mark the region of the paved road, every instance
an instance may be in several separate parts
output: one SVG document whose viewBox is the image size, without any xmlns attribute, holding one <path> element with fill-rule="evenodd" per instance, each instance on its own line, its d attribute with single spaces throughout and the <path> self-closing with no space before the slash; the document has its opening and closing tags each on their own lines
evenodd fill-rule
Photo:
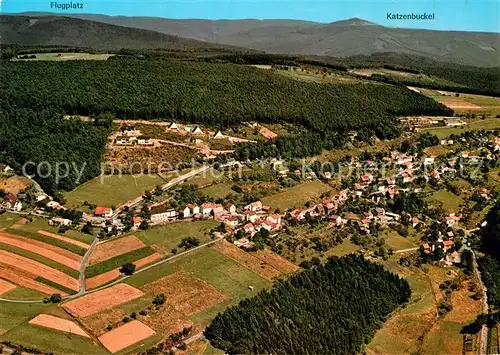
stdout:
<svg viewBox="0 0 500 355">
<path fill-rule="evenodd" d="M 190 178 L 200 174 L 207 171 L 213 167 L 210 165 L 206 165 L 191 171 L 183 175 L 179 176 L 160 186 L 160 188 L 164 191 L 185 181 Z M 129 208 L 133 207 L 137 205 L 143 201 L 143 197 L 140 196 L 130 201 L 115 211 L 113 218 L 117 216 L 121 211 L 124 207 L 128 206 Z"/>
<path fill-rule="evenodd" d="M 177 254 L 165 259 L 163 259 L 155 263 L 138 270 L 132 275 L 133 276 L 167 262 L 210 245 L 215 243 L 224 239 L 224 235 L 219 233 L 215 239 L 211 241 L 206 243 Z M 80 286 L 80 291 L 76 294 L 64 297 L 63 298 L 64 300 L 68 300 L 80 297 L 84 295 L 93 293 L 110 287 L 122 282 L 127 279 L 132 276 L 124 276 L 123 277 L 101 287 L 94 289 L 90 291 L 85 290 L 85 285 L 82 290 L 81 283 Z M 8 302 L 13 303 L 22 303 L 27 304 L 40 303 L 44 300 L 20 300 L 0 298 L 0 301 Z M 85 278 L 82 279 L 85 283 Z M 97 242 L 94 240 L 93 244 Z M 80 282 L 82 281 L 81 277 Z"/>
<path fill-rule="evenodd" d="M 83 257 L 80 265 L 79 274 L 79 281 L 80 287 L 79 291 L 76 295 L 80 296 L 85 294 L 86 290 L 85 274 L 86 264 L 88 260 L 88 259 L 93 252 L 98 242 L 98 237 L 95 237 L 92 243 L 87 251 Z"/>
</svg>

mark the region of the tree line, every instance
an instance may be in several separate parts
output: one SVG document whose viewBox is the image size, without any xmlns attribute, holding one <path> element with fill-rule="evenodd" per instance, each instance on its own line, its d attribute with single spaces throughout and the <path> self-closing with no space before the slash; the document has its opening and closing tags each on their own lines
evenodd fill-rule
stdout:
<svg viewBox="0 0 500 355">
<path fill-rule="evenodd" d="M 411 293 L 408 282 L 385 270 L 381 265 L 367 261 L 361 256 L 350 255 L 343 258 L 331 258 L 323 265 L 311 264 L 310 268 L 298 273 L 288 280 L 276 283 L 272 290 L 260 292 L 257 296 L 247 299 L 217 315 L 205 332 L 212 345 L 223 350 L 227 353 L 284 354 L 352 354 L 361 352 L 364 344 L 368 343 L 373 336 L 376 329 L 380 327 L 392 311 L 409 300 Z"/>
<path fill-rule="evenodd" d="M 487 293 L 488 303 L 497 307 L 500 307 L 500 202 L 498 202 L 488 213 L 485 220 L 487 224 L 481 231 L 481 250 L 485 255 L 478 260 L 480 270 L 482 279 L 487 289 Z"/>
</svg>

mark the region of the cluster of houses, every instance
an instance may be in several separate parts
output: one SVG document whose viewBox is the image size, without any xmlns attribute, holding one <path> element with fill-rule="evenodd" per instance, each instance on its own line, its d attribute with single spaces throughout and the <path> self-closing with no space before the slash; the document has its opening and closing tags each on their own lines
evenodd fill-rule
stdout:
<svg viewBox="0 0 500 355">
<path fill-rule="evenodd" d="M 11 211 L 18 212 L 22 210 L 23 206 L 22 202 L 19 200 L 17 196 L 11 193 L 7 193 L 4 197 L 3 200 L 0 205 L 0 209 Z"/>
<path fill-rule="evenodd" d="M 457 263 L 461 263 L 461 256 L 459 252 L 454 248 L 455 244 L 454 239 L 454 231 L 448 231 L 444 237 L 440 231 L 439 233 L 439 237 L 437 241 L 422 244 L 421 249 L 425 255 L 429 255 L 433 254 L 439 247 L 443 252 L 445 256 L 439 261 L 447 266 L 450 266 Z"/>
<path fill-rule="evenodd" d="M 417 129 L 421 127 L 441 126 L 452 127 L 459 127 L 467 125 L 467 123 L 459 118 L 445 117 L 420 116 L 419 116 L 413 116 L 409 117 L 403 117 L 399 120 L 404 124 L 406 124 L 409 128 L 413 128 Z"/>
</svg>

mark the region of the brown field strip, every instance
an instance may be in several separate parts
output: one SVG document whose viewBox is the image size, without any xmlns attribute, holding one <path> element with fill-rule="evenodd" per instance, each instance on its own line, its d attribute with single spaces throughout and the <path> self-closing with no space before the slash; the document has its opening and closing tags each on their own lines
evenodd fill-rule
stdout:
<svg viewBox="0 0 500 355">
<path fill-rule="evenodd" d="M 0 232 L 0 243 L 9 245 L 23 249 L 42 256 L 66 266 L 75 270 L 79 270 L 81 257 L 78 255 L 66 250 L 46 243 L 31 239 L 6 233 Z"/>
<path fill-rule="evenodd" d="M 286 259 L 280 256 L 269 250 L 265 249 L 250 254 L 265 262 L 273 267 L 283 273 L 290 274 L 295 272 L 300 269 L 299 267 Z"/>
<path fill-rule="evenodd" d="M 112 281 L 120 277 L 121 275 L 119 268 L 109 271 L 86 280 L 86 288 L 90 290 L 99 287 Z M 163 254 L 155 253 L 146 257 L 133 262 L 136 266 L 137 270 L 156 261 L 162 258 Z"/>
<path fill-rule="evenodd" d="M 125 237 L 102 243 L 98 244 L 96 248 L 92 254 L 89 260 L 89 265 L 97 264 L 120 255 L 145 247 L 145 244 L 136 237 L 134 235 Z"/>
<path fill-rule="evenodd" d="M 11 282 L 20 286 L 41 292 L 45 294 L 50 295 L 54 293 L 58 293 L 64 296 L 68 295 L 64 292 L 34 280 L 34 278 L 37 276 L 8 266 L 0 263 L 0 277 Z"/>
<path fill-rule="evenodd" d="M 79 335 L 84 337 L 91 338 L 80 326 L 78 326 L 75 322 L 68 320 L 56 317 L 46 314 L 41 314 L 29 321 L 29 324 L 35 325 L 48 328 L 57 330 L 63 332 Z"/>
<path fill-rule="evenodd" d="M 137 268 L 138 269 L 139 269 L 148 265 L 159 260 L 163 257 L 163 255 L 159 253 L 153 253 L 153 254 L 133 262 L 133 264 L 135 264 Z"/>
<path fill-rule="evenodd" d="M 102 335 L 98 338 L 105 348 L 112 353 L 115 353 L 154 335 L 155 331 L 139 321 L 135 320 Z"/>
<path fill-rule="evenodd" d="M 62 272 L 30 259 L 6 251 L 0 250 L 0 259 L 2 263 L 41 277 L 72 290 L 77 291 L 79 290 L 79 281 Z"/>
<path fill-rule="evenodd" d="M 196 314 L 221 302 L 229 298 L 215 288 L 215 287 L 196 277 L 183 271 L 179 271 L 157 280 L 142 287 L 143 291 L 152 295 L 164 293 L 169 303 L 173 305 L 175 309 L 186 315 L 191 315 Z"/>
<path fill-rule="evenodd" d="M 91 246 L 90 245 L 73 239 L 56 234 L 49 232 L 44 231 L 40 229 L 37 233 L 45 236 L 60 240 L 73 245 L 78 246 L 82 248 L 87 249 Z"/>
<path fill-rule="evenodd" d="M 437 101 L 450 108 L 455 109 L 481 109 L 483 108 L 479 106 L 463 100 L 457 99 L 459 100 L 454 100 L 442 99 L 438 98 Z"/>
<path fill-rule="evenodd" d="M 214 249 L 254 272 L 260 276 L 268 280 L 272 280 L 278 278 L 281 274 L 278 270 L 254 256 L 242 250 L 241 249 L 225 240 L 221 243 L 215 243 Z"/>
<path fill-rule="evenodd" d="M 119 269 L 115 269 L 110 271 L 109 271 L 91 278 L 86 279 L 86 289 L 90 290 L 99 287 L 108 283 L 120 277 L 121 275 Z"/>
<path fill-rule="evenodd" d="M 80 317 L 81 318 L 89 316 L 105 309 L 108 309 L 127 302 L 142 296 L 143 292 L 127 284 L 119 284 L 109 288 L 89 294 L 74 300 L 67 302 L 63 306 L 69 313 L 76 317 Z"/>
<path fill-rule="evenodd" d="M 13 284 L 9 282 L 2 279 L 0 279 L 0 295 L 4 294 L 11 291 L 17 287 Z"/>
</svg>

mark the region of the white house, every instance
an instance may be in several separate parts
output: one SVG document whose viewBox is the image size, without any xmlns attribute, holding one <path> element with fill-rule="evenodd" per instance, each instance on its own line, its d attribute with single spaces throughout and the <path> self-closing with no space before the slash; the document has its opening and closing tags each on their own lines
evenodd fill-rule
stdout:
<svg viewBox="0 0 500 355">
<path fill-rule="evenodd" d="M 247 210 L 253 212 L 258 212 L 262 211 L 262 203 L 261 201 L 257 201 L 245 206 L 245 210 Z"/>
<path fill-rule="evenodd" d="M 178 212 L 173 209 L 169 209 L 165 211 L 153 214 L 151 214 L 150 218 L 153 224 L 161 223 L 175 218 L 178 216 Z"/>
<path fill-rule="evenodd" d="M 230 203 L 227 203 L 226 208 L 228 212 L 232 214 L 235 213 L 236 213 L 236 206 L 232 203 L 228 202 Z"/>
<path fill-rule="evenodd" d="M 235 216 L 230 216 L 224 220 L 224 223 L 228 226 L 232 228 L 236 228 L 238 226 L 239 222 L 238 218 Z"/>
<path fill-rule="evenodd" d="M 215 139 L 220 139 L 224 138 L 224 136 L 220 130 L 218 131 L 217 131 L 213 137 Z"/>
<path fill-rule="evenodd" d="M 152 139 L 148 137 L 141 137 L 139 138 L 138 138 L 137 142 L 139 145 L 150 146 L 154 144 L 153 139 Z"/>
<path fill-rule="evenodd" d="M 137 138 L 136 137 L 122 136 L 121 137 L 117 137 L 115 140 L 115 144 L 118 145 L 132 145 L 136 143 L 137 142 Z"/>
<path fill-rule="evenodd" d="M 10 210 L 19 212 L 22 208 L 22 204 L 14 194 L 10 193 L 8 193 L 4 198 L 2 205 L 3 208 Z"/>
<path fill-rule="evenodd" d="M 191 133 L 194 134 L 203 134 L 203 133 L 199 126 L 196 126 Z"/>
<path fill-rule="evenodd" d="M 278 225 L 281 224 L 281 215 L 277 214 L 268 215 L 266 219 L 271 222 Z"/>
<path fill-rule="evenodd" d="M 244 212 L 245 218 L 246 221 L 255 222 L 259 219 L 259 217 L 255 212 L 249 211 L 248 210 Z"/>
<path fill-rule="evenodd" d="M 49 225 L 56 226 L 68 226 L 72 224 L 72 222 L 70 219 L 66 219 L 58 217 L 55 217 L 50 220 L 49 221 Z"/>
<path fill-rule="evenodd" d="M 137 230 L 142 222 L 142 218 L 137 216 L 136 216 L 134 217 L 133 218 L 133 229 Z"/>
<path fill-rule="evenodd" d="M 177 130 L 179 129 L 176 123 L 174 122 L 172 122 L 168 127 L 169 130 Z"/>
</svg>

